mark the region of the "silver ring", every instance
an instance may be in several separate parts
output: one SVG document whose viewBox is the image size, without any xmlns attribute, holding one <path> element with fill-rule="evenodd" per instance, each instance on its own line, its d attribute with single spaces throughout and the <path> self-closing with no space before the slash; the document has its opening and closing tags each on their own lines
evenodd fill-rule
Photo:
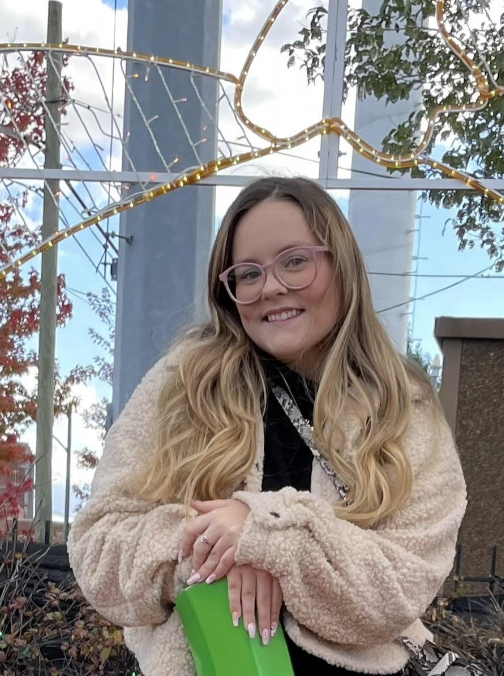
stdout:
<svg viewBox="0 0 504 676">
<path fill-rule="evenodd" d="M 210 543 L 206 535 L 204 533 L 199 539 L 200 543 L 208 545 L 210 545 Z"/>
</svg>

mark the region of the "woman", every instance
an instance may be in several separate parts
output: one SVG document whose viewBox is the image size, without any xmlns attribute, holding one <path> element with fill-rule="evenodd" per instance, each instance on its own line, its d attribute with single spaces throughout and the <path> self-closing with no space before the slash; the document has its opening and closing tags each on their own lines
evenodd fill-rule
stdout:
<svg viewBox="0 0 504 676">
<path fill-rule="evenodd" d="M 92 498 L 76 518 L 69 539 L 70 560 L 85 597 L 106 617 L 124 627 L 127 644 L 138 657 L 144 676 L 192 676 L 195 668 L 173 602 L 184 585 L 206 583 L 227 576 L 230 590 L 230 620 L 268 644 L 282 620 L 296 676 L 342 676 L 351 672 L 389 674 L 401 671 L 409 655 L 396 638 L 404 634 L 421 645 L 429 635 L 419 618 L 435 596 L 451 568 L 458 529 L 465 507 L 465 485 L 452 438 L 427 379 L 397 354 L 375 314 L 363 261 L 349 226 L 336 204 L 318 185 L 305 179 L 261 178 L 244 189 L 228 210 L 215 241 L 209 267 L 210 322 L 191 332 L 149 372 L 108 434 L 105 452 L 94 477 Z M 303 418 L 313 425 L 316 448 L 310 443 L 310 427 Z"/>
</svg>

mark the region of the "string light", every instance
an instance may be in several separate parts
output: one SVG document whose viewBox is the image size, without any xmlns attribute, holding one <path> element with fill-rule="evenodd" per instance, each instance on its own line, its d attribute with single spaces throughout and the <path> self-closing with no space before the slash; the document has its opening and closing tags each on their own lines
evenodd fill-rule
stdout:
<svg viewBox="0 0 504 676">
<path fill-rule="evenodd" d="M 4 52 L 19 51 L 23 50 L 34 51 L 73 53 L 83 56 L 95 55 L 115 57 L 119 56 L 123 60 L 130 60 L 148 62 L 154 61 L 160 65 L 166 65 L 176 69 L 187 70 L 206 74 L 212 77 L 230 82 L 236 85 L 238 83 L 238 79 L 235 75 L 216 69 L 189 63 L 179 60 L 140 53 L 124 51 L 119 48 L 115 49 L 109 49 L 96 47 L 88 47 L 70 44 L 28 43 L 0 43 L 0 53 Z"/>
<path fill-rule="evenodd" d="M 416 166 L 427 165 L 457 179 L 469 187 L 503 204 L 504 196 L 498 192 L 485 186 L 479 181 L 423 154 L 432 141 L 437 118 L 443 113 L 447 114 L 473 112 L 483 109 L 491 98 L 504 95 L 504 87 L 500 86 L 491 90 L 487 77 L 447 30 L 444 21 L 445 0 L 436 0 L 436 19 L 439 30 L 446 44 L 471 72 L 475 79 L 479 97 L 477 101 L 460 106 L 439 106 L 429 115 L 426 132 L 414 152 L 399 156 L 389 155 L 373 147 L 348 128 L 340 118 L 325 119 L 288 138 L 279 138 L 268 130 L 253 123 L 244 113 L 242 98 L 245 82 L 256 55 L 272 27 L 289 0 L 279 0 L 270 14 L 251 48 L 239 77 L 219 70 L 173 59 L 123 51 L 119 48 L 115 49 L 91 48 L 74 45 L 58 45 L 23 43 L 23 49 L 38 51 L 55 51 L 72 52 L 82 55 L 96 54 L 129 60 L 153 62 L 173 68 L 205 74 L 235 84 L 235 111 L 237 116 L 246 127 L 268 142 L 267 147 L 233 157 L 214 160 L 171 182 L 128 199 L 128 201 L 112 205 L 94 216 L 47 238 L 40 245 L 0 270 L 0 276 L 4 277 L 15 267 L 19 267 L 32 258 L 77 232 L 152 200 L 172 190 L 196 183 L 226 168 L 301 145 L 318 136 L 333 133 L 346 139 L 353 149 L 369 160 L 387 168 L 406 169 Z M 0 52 L 20 51 L 20 46 L 15 44 L 0 44 Z M 169 166 L 179 161 L 177 156 Z"/>
</svg>

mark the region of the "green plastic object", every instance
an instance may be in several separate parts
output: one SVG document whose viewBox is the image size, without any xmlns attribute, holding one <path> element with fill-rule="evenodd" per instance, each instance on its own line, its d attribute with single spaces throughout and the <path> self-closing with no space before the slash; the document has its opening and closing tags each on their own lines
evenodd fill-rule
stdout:
<svg viewBox="0 0 504 676">
<path fill-rule="evenodd" d="M 227 578 L 211 584 L 198 584 L 180 592 L 176 602 L 176 606 L 189 642 L 198 676 L 294 676 L 285 638 L 281 626 L 268 646 L 263 646 L 259 635 L 251 639 L 241 623 L 239 627 L 233 627 L 228 598 Z"/>
</svg>

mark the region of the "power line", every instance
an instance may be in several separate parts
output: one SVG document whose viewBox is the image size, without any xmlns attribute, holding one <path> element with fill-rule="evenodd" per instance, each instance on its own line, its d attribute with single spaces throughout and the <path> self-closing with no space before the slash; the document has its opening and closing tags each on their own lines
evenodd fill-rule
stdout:
<svg viewBox="0 0 504 676">
<path fill-rule="evenodd" d="M 504 275 L 484 275 L 480 276 L 470 275 L 441 274 L 429 274 L 407 273 L 397 273 L 375 272 L 368 272 L 369 275 L 391 276 L 421 278 L 444 278 L 467 279 L 499 279 L 504 281 Z"/>
<path fill-rule="evenodd" d="M 409 304 L 418 301 L 423 300 L 427 298 L 442 292 L 459 285 L 471 279 L 475 278 L 494 267 L 493 262 L 491 265 L 476 273 L 474 275 L 468 276 L 454 283 L 444 287 L 432 292 L 428 293 L 416 298 L 412 298 L 405 302 L 400 303 L 381 310 L 377 311 L 377 315 Z"/>
<path fill-rule="evenodd" d="M 67 286 L 66 285 L 65 290 L 76 297 L 80 300 L 89 304 L 89 300 L 87 298 L 87 293 L 71 287 Z"/>
<path fill-rule="evenodd" d="M 75 241 L 86 257 L 90 262 L 93 266 L 95 273 L 99 274 L 109 289 L 115 297 L 117 295 L 116 291 L 111 285 L 99 268 L 99 263 L 97 267 L 93 260 L 86 250 L 84 246 L 80 243 L 79 238 L 75 237 Z"/>
<path fill-rule="evenodd" d="M 397 177 L 387 174 L 353 168 L 354 167 L 345 167 L 338 163 L 337 170 L 341 170 L 358 174 L 380 178 L 387 178 L 394 181 L 400 180 Z M 313 163 L 319 165 L 319 159 L 311 158 L 296 154 L 289 151 L 278 151 L 276 155 Z M 228 141 L 229 145 L 233 146 L 249 148 L 250 147 L 254 150 L 260 150 L 260 148 L 256 146 L 248 146 L 250 145 L 236 141 Z"/>
</svg>

